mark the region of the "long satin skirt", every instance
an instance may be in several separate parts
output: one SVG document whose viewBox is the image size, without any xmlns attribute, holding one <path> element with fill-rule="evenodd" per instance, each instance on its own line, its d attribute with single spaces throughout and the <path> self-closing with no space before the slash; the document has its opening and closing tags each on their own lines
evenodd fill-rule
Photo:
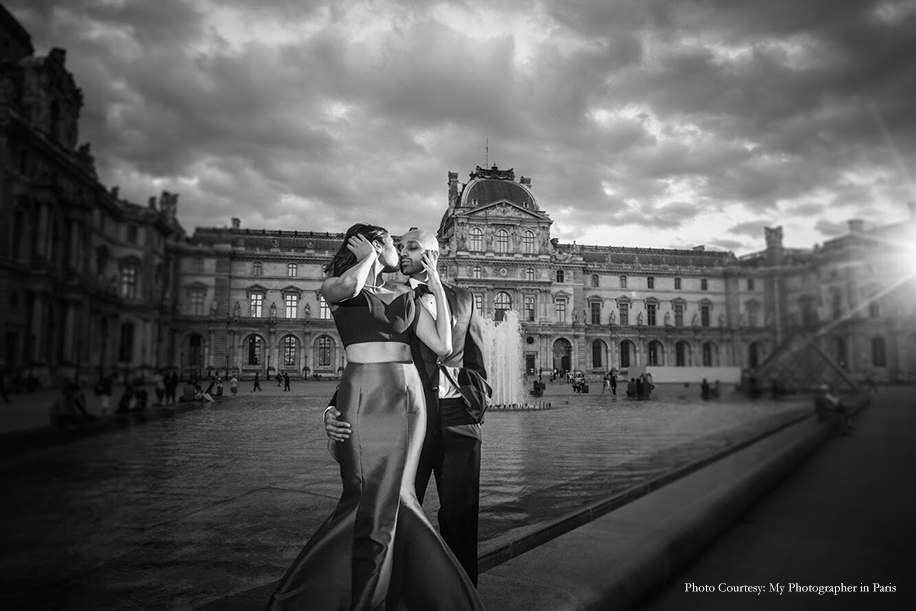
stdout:
<svg viewBox="0 0 916 611">
<path fill-rule="evenodd" d="M 337 408 L 351 425 L 351 437 L 337 447 L 343 491 L 336 509 L 311 538 L 278 585 L 269 602 L 267 610 L 391 611 L 474 610 L 483 608 L 470 580 L 424 515 L 415 495 L 414 480 L 426 428 L 425 401 L 419 376 L 412 362 L 398 363 L 348 364 L 339 387 Z"/>
</svg>

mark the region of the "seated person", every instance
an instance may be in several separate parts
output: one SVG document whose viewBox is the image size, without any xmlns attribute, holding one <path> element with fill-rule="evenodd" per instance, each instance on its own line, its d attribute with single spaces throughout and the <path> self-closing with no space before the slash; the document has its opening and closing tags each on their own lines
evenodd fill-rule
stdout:
<svg viewBox="0 0 916 611">
<path fill-rule="evenodd" d="M 182 394 L 179 400 L 182 402 L 188 402 L 195 401 L 196 389 L 194 385 L 190 381 L 186 381 L 184 385 L 182 390 Z"/>
<path fill-rule="evenodd" d="M 814 408 L 819 420 L 832 419 L 837 423 L 837 429 L 839 434 L 848 434 L 854 427 L 848 410 L 841 400 L 829 393 L 829 386 L 825 384 L 821 384 L 817 389 L 814 399 Z"/>
<path fill-rule="evenodd" d="M 208 392 L 203 390 L 201 385 L 199 383 L 195 385 L 195 389 L 194 400 L 204 402 L 212 402 L 214 401 L 212 397 Z"/>
<path fill-rule="evenodd" d="M 96 417 L 88 413 L 85 408 L 85 397 L 79 390 L 77 384 L 67 384 L 63 387 L 61 395 L 53 402 L 50 412 L 51 425 L 63 426 L 67 424 L 76 424 L 92 422 L 96 420 Z"/>
</svg>

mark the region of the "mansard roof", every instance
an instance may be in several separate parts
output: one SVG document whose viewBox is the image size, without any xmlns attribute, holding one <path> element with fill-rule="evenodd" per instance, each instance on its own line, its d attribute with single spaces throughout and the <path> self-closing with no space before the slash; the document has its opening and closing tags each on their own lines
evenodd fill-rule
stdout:
<svg viewBox="0 0 916 611">
<path fill-rule="evenodd" d="M 663 266 L 686 267 L 690 266 L 699 267 L 716 267 L 728 265 L 734 262 L 734 256 L 732 252 L 718 251 L 644 248 L 630 247 L 600 246 L 590 246 L 558 243 L 557 248 L 562 251 L 576 253 L 587 263 Z"/>
<path fill-rule="evenodd" d="M 280 230 L 221 228 L 206 228 L 198 227 L 189 241 L 209 245 L 224 244 L 237 245 L 241 242 L 247 248 L 265 250 L 276 248 L 283 250 L 295 249 L 321 251 L 335 251 L 339 248 L 345 237 L 345 233 L 321 232 L 311 232 Z"/>
<path fill-rule="evenodd" d="M 470 180 L 463 189 L 460 200 L 459 207 L 479 207 L 502 201 L 507 201 L 536 212 L 540 212 L 537 200 L 530 188 L 530 181 L 522 177 L 522 182 L 515 182 L 514 170 L 500 170 L 494 165 L 491 169 L 487 170 L 477 167 L 475 171 L 470 174 Z"/>
</svg>

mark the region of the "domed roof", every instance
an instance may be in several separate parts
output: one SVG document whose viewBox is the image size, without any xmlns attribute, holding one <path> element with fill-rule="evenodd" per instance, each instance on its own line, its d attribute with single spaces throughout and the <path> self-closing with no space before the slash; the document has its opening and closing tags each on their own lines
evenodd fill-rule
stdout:
<svg viewBox="0 0 916 611">
<path fill-rule="evenodd" d="M 458 207 L 479 207 L 502 201 L 507 201 L 520 207 L 540 212 L 537 201 L 530 188 L 530 178 L 521 177 L 519 182 L 515 181 L 514 169 L 501 170 L 495 165 L 489 169 L 485 169 L 478 166 L 470 175 L 470 180 L 463 190 Z"/>
</svg>

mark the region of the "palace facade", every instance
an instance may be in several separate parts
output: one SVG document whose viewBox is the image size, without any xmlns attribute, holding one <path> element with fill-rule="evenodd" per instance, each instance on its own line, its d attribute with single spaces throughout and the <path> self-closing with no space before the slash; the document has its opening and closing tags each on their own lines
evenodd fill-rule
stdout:
<svg viewBox="0 0 916 611">
<path fill-rule="evenodd" d="M 266 375 L 335 376 L 346 358 L 329 312 L 318 293 L 324 265 L 341 243 L 344 234 L 243 228 L 238 218 L 225 228 L 198 228 L 189 236 L 178 221 L 178 195 L 165 192 L 139 206 L 99 183 L 88 144 L 77 144 L 82 95 L 65 66 L 65 52 L 56 48 L 45 57 L 35 57 L 28 33 L 0 6 L 0 290 L 2 359 L 8 373 L 53 384 L 83 371 L 107 369 L 144 374 L 163 367 L 177 368 L 184 374 L 214 370 Z M 640 365 L 758 367 L 784 340 L 805 333 L 850 373 L 890 380 L 916 379 L 916 285 L 914 281 L 916 210 L 911 203 L 909 220 L 868 230 L 862 221 L 850 220 L 848 234 L 807 250 L 784 248 L 781 227 L 766 229 L 766 250 L 741 257 L 721 251 L 621 247 L 564 243 L 552 237 L 548 202 L 539 201 L 531 179 L 494 166 L 473 170 L 465 183 L 449 171 L 438 235 L 441 246 L 440 267 L 445 280 L 469 288 L 482 315 L 500 319 L 509 308 L 520 313 L 526 369 L 554 368 L 597 373 Z"/>
</svg>

